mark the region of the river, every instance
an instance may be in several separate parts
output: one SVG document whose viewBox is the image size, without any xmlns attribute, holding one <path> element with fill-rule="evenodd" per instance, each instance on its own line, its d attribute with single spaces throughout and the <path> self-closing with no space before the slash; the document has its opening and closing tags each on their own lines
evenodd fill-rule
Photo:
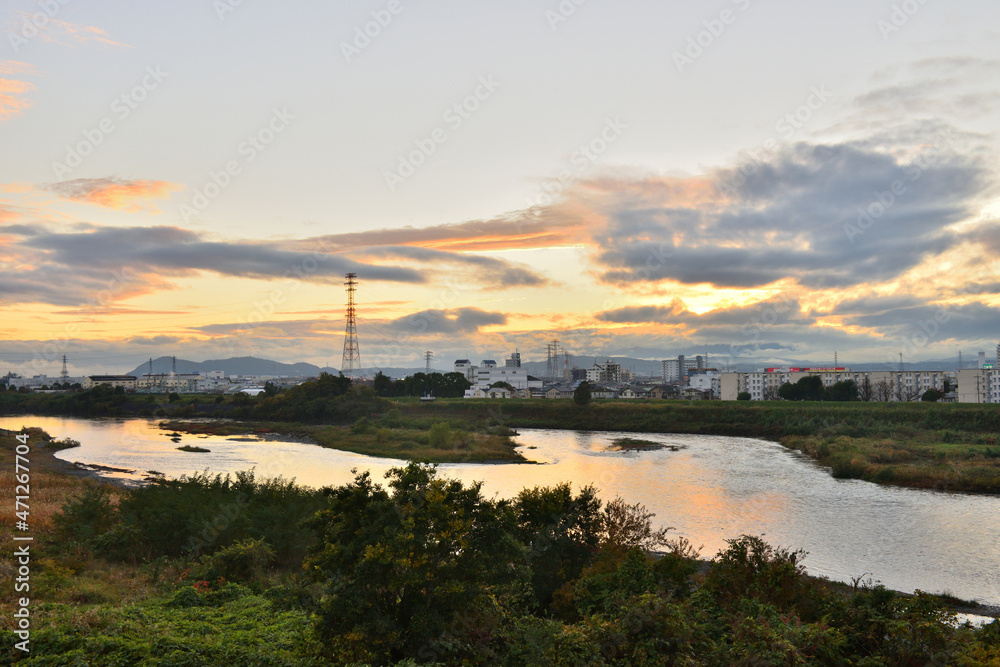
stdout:
<svg viewBox="0 0 1000 667">
<path fill-rule="evenodd" d="M 993 605 L 1000 605 L 1000 498 L 885 487 L 857 480 L 837 480 L 807 457 L 767 441 L 719 436 L 642 434 L 525 429 L 517 439 L 525 456 L 543 465 L 491 464 L 441 464 L 444 473 L 468 482 L 482 480 L 486 494 L 509 498 L 523 488 L 569 481 L 576 488 L 592 483 L 606 500 L 620 496 L 630 503 L 640 502 L 656 515 L 656 523 L 688 538 L 709 559 L 725 546 L 725 540 L 744 533 L 762 535 L 770 544 L 808 551 L 805 564 L 809 572 L 845 582 L 862 575 L 896 590 L 943 592 Z M 55 437 L 79 439 L 81 447 L 58 452 L 61 459 L 136 471 L 108 475 L 137 480 L 147 471 L 157 471 L 174 478 L 204 470 L 226 473 L 255 468 L 259 476 L 282 476 L 313 487 L 344 484 L 353 478 L 351 468 L 369 469 L 377 480 L 387 469 L 403 463 L 278 439 L 245 441 L 219 436 L 184 435 L 179 443 L 172 442 L 153 419 L 99 420 L 22 416 L 0 418 L 0 428 L 39 426 Z M 608 452 L 612 440 L 623 435 L 657 441 L 678 448 L 636 452 Z M 175 447 L 186 444 L 208 448 L 209 453 L 185 453 Z"/>
</svg>

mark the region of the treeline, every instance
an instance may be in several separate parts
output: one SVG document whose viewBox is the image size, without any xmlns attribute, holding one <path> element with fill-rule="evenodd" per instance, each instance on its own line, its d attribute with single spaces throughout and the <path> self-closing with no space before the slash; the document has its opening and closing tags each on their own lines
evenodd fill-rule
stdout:
<svg viewBox="0 0 1000 667">
<path fill-rule="evenodd" d="M 444 374 L 436 372 L 427 374 L 419 372 L 403 379 L 393 380 L 379 371 L 374 378 L 373 389 L 381 397 L 398 397 L 431 396 L 443 398 L 460 398 L 464 396 L 464 392 L 472 386 L 464 374 L 457 372 L 451 372 Z"/>
<path fill-rule="evenodd" d="M 1000 622 L 979 630 L 953 625 L 935 596 L 902 597 L 879 586 L 843 586 L 805 577 L 801 552 L 772 547 L 756 536 L 738 536 L 706 566 L 689 543 L 652 527 L 652 517 L 641 505 L 601 501 L 592 487 L 573 491 L 568 484 L 527 489 L 510 501 L 486 497 L 479 483 L 469 485 L 439 475 L 434 468 L 413 464 L 389 472 L 384 486 L 362 472 L 349 484 L 314 492 L 280 480 L 256 480 L 252 474 L 157 482 L 110 500 L 106 490 L 94 489 L 67 504 L 56 518 L 56 542 L 65 562 L 80 562 L 83 553 L 111 561 L 141 561 L 181 572 L 162 602 L 136 606 L 116 618 L 33 630 L 31 660 L 44 664 L 184 664 L 523 665 L 959 665 L 1000 665 Z M 123 630 L 146 618 L 155 618 L 155 640 Z M 242 638 L 238 645 L 218 646 L 209 640 L 219 633 L 213 622 Z M 3 650 L 12 657 L 13 632 L 3 631 Z M 308 618 L 312 629 L 300 634 Z"/>
</svg>

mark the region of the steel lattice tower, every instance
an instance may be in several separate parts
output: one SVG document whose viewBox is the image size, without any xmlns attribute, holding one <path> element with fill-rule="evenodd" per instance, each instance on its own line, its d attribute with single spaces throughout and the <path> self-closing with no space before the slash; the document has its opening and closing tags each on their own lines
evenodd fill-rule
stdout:
<svg viewBox="0 0 1000 667">
<path fill-rule="evenodd" d="M 346 324 L 341 371 L 345 376 L 353 379 L 360 371 L 360 354 L 357 335 L 356 316 L 356 311 L 354 297 L 357 288 L 356 273 L 347 273 L 345 283 L 348 299 L 347 303 Z"/>
</svg>

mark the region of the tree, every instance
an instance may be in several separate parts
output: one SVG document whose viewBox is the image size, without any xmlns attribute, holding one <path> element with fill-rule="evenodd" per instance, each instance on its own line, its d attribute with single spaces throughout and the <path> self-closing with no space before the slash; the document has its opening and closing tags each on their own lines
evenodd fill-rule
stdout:
<svg viewBox="0 0 1000 667">
<path fill-rule="evenodd" d="M 799 400 L 798 386 L 788 382 L 784 382 L 778 390 L 779 397 L 784 400 L 793 401 Z"/>
<path fill-rule="evenodd" d="M 743 391 L 738 393 L 737 400 L 740 401 L 749 401 L 753 398 L 750 392 Z"/>
<path fill-rule="evenodd" d="M 513 394 L 517 391 L 512 385 L 507 382 L 503 381 L 499 381 L 490 385 L 489 389 L 500 388 L 506 389 Z"/>
<path fill-rule="evenodd" d="M 305 561 L 306 568 L 324 584 L 324 595 L 317 618 L 318 635 L 338 662 L 392 663 L 428 651 L 434 652 L 436 643 L 472 618 L 476 600 L 495 587 L 513 586 L 525 579 L 523 549 L 513 537 L 514 515 L 508 502 L 483 498 L 480 481 L 467 487 L 460 481 L 438 477 L 433 467 L 411 463 L 404 468 L 392 468 L 387 474 L 389 491 L 372 481 L 368 472 L 356 473 L 354 483 L 328 490 L 328 505 L 305 524 L 317 532 L 318 539 Z"/>
<path fill-rule="evenodd" d="M 270 397 L 278 395 L 279 389 L 277 385 L 269 381 L 264 384 L 263 396 Z"/>
<path fill-rule="evenodd" d="M 858 397 L 861 401 L 868 402 L 872 401 L 874 396 L 874 390 L 869 377 L 866 375 L 858 388 Z"/>
<path fill-rule="evenodd" d="M 882 379 L 874 385 L 874 394 L 877 401 L 884 402 L 888 402 L 892 400 L 895 392 L 895 381 L 893 380 Z"/>
<path fill-rule="evenodd" d="M 549 607 L 557 590 L 579 577 L 585 567 L 592 562 L 601 539 L 604 518 L 601 513 L 601 502 L 594 487 L 585 487 L 574 497 L 569 483 L 563 483 L 553 487 L 539 487 L 521 490 L 514 502 L 517 534 L 520 542 L 528 546 L 528 560 L 531 567 L 531 582 L 537 604 L 544 609 Z"/>
<path fill-rule="evenodd" d="M 394 395 L 394 384 L 391 379 L 380 371 L 375 376 L 373 382 L 373 389 L 378 396 L 383 397 L 389 397 Z"/>
<path fill-rule="evenodd" d="M 825 389 L 823 385 L 822 378 L 816 375 L 809 375 L 799 379 L 796 385 L 799 397 L 798 400 L 807 401 L 814 401 L 823 400 L 825 393 Z"/>
<path fill-rule="evenodd" d="M 853 380 L 845 380 L 836 383 L 827 389 L 825 393 L 826 400 L 835 401 L 853 401 L 858 400 L 859 394 L 859 388 Z"/>
<path fill-rule="evenodd" d="M 781 398 L 780 393 L 780 388 L 773 385 L 770 385 L 765 387 L 763 394 L 763 399 L 768 401 L 773 400 L 777 400 Z"/>
<path fill-rule="evenodd" d="M 921 396 L 921 401 L 926 402 L 936 402 L 940 400 L 944 397 L 944 393 L 935 389 L 929 389 Z"/>
<path fill-rule="evenodd" d="M 592 399 L 591 389 L 588 381 L 584 380 L 577 387 L 574 391 L 573 398 L 575 404 L 581 406 L 586 406 Z"/>
</svg>

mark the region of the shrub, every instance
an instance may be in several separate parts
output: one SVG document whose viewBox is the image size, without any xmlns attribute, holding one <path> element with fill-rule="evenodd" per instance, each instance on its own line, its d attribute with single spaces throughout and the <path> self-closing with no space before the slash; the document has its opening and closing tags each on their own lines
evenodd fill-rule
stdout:
<svg viewBox="0 0 1000 667">
<path fill-rule="evenodd" d="M 255 583 L 261 580 L 267 568 L 274 560 L 275 554 L 272 548 L 262 540 L 245 540 L 223 548 L 211 555 L 202 556 L 202 564 L 206 571 L 206 579 L 214 579 L 221 576 L 230 581 L 246 583 Z"/>
</svg>

